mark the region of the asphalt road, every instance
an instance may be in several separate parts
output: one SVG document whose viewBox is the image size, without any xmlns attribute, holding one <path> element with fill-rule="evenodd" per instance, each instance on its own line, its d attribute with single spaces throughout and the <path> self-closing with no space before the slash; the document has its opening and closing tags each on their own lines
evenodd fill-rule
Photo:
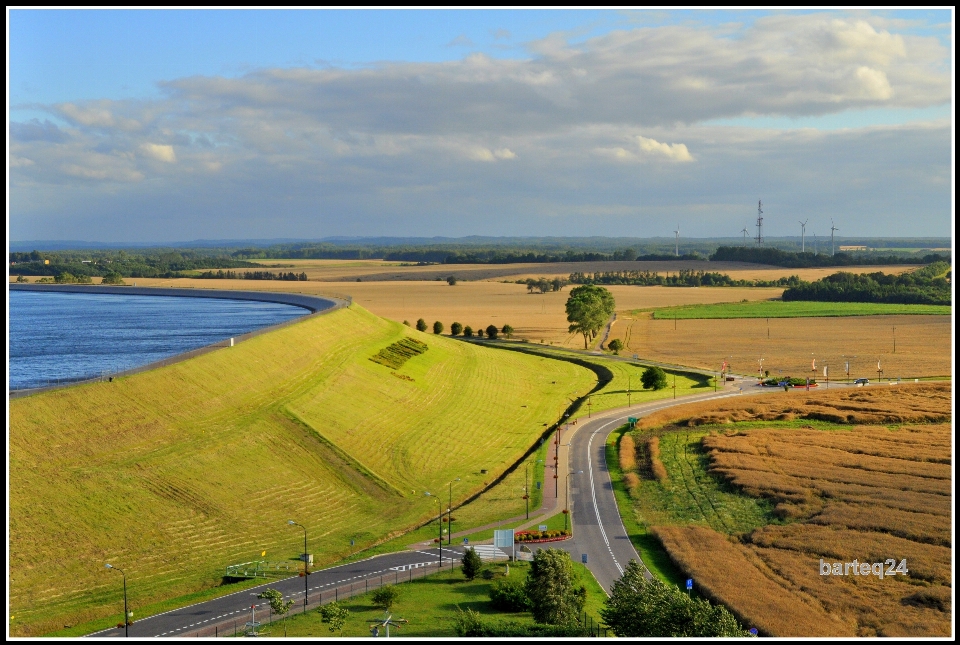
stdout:
<svg viewBox="0 0 960 645">
<path fill-rule="evenodd" d="M 142 619 L 134 618 L 135 622 L 129 628 L 130 638 L 193 636 L 200 631 L 213 633 L 213 625 L 219 625 L 219 634 L 233 634 L 235 621 L 238 631 L 242 632 L 244 623 L 251 619 L 251 604 L 256 606 L 257 621 L 267 624 L 269 617 L 267 601 L 256 598 L 257 594 L 269 587 L 282 592 L 286 598 L 295 601 L 291 614 L 303 612 L 304 582 L 302 575 L 288 578 L 270 580 L 261 585 L 212 600 Z M 322 597 L 324 603 L 333 598 L 335 588 L 339 589 L 339 594 L 346 594 L 351 587 L 360 594 L 367 583 L 371 589 L 378 587 L 382 578 L 384 585 L 438 570 L 438 548 L 387 554 L 312 572 L 308 577 L 309 609 L 319 606 Z M 462 547 L 442 547 L 443 567 L 458 566 L 462 555 Z M 89 635 L 95 637 L 124 637 L 124 629 L 115 627 Z M 122 613 L 122 598 L 118 598 L 118 623 Z"/>
</svg>

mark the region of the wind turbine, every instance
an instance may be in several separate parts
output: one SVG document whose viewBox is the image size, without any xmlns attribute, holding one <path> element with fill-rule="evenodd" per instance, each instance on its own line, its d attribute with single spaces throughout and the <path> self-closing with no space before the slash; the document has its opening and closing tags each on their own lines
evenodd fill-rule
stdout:
<svg viewBox="0 0 960 645">
<path fill-rule="evenodd" d="M 799 222 L 801 226 L 802 234 L 802 247 L 801 252 L 803 253 L 805 250 L 805 246 L 804 242 L 805 236 L 805 227 L 808 221 L 809 220 L 806 220 L 802 222 Z"/>
<path fill-rule="evenodd" d="M 834 226 L 833 220 L 831 218 L 831 255 L 835 255 L 834 244 L 834 232 L 841 229 Z"/>
<path fill-rule="evenodd" d="M 746 227 L 744 227 L 741 232 L 743 233 L 743 246 L 745 247 L 746 245 L 745 240 L 746 242 L 746 237 L 749 231 Z"/>
<path fill-rule="evenodd" d="M 678 223 L 678 229 L 674 231 L 676 240 L 676 247 L 675 252 L 677 257 L 679 256 L 678 243 L 680 228 Z"/>
</svg>

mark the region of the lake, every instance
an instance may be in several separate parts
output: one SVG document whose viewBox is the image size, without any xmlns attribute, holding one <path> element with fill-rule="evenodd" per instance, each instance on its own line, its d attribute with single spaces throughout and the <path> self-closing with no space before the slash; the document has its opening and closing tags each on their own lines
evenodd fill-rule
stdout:
<svg viewBox="0 0 960 645">
<path fill-rule="evenodd" d="M 10 390 L 43 386 L 61 379 L 74 380 L 133 368 L 307 314 L 308 310 L 295 306 L 263 302 L 203 298 L 33 292 L 10 290 L 9 295 L 9 386 Z"/>
</svg>

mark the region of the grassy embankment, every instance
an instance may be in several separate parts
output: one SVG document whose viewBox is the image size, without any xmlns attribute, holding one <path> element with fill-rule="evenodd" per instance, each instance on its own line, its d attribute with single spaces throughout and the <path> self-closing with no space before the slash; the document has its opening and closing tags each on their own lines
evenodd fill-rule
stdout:
<svg viewBox="0 0 960 645">
<path fill-rule="evenodd" d="M 478 576 L 474 581 L 466 581 L 458 567 L 453 571 L 445 571 L 398 585 L 400 596 L 390 612 L 395 620 L 402 618 L 410 622 L 399 629 L 391 628 L 391 636 L 416 637 L 455 637 L 454 621 L 457 607 L 463 610 L 471 609 L 488 618 L 501 618 L 525 624 L 535 624 L 529 612 L 503 613 L 492 607 L 488 596 L 493 580 Z M 370 637 L 369 626 L 384 619 L 384 612 L 371 603 L 372 592 L 344 600 L 340 604 L 351 611 L 342 634 L 346 637 Z M 292 637 L 340 636 L 329 631 L 329 625 L 322 623 L 318 612 L 314 611 L 305 614 L 297 614 L 286 619 L 286 635 Z M 588 592 L 585 610 L 595 625 L 607 597 L 597 581 L 579 562 L 573 568 Z M 526 562 L 510 563 L 510 577 L 524 579 L 530 566 Z M 285 626 L 276 620 L 268 628 L 268 636 L 283 636 Z M 500 575 L 504 572 L 504 563 L 484 565 L 485 569 Z"/>
<path fill-rule="evenodd" d="M 10 630 L 13 635 L 36 635 L 94 619 L 109 625 L 120 600 L 117 576 L 102 567 L 106 561 L 127 570 L 131 606 L 142 618 L 151 604 L 216 587 L 225 565 L 257 559 L 280 561 L 296 557 L 303 534 L 285 523 L 291 518 L 305 524 L 318 565 L 338 560 L 355 550 L 380 542 L 427 520 L 437 508 L 425 489 L 446 499 L 447 483 L 457 477 L 453 501 L 470 497 L 517 460 L 555 418 L 561 402 L 586 392 L 594 380 L 589 372 L 571 364 L 480 347 L 418 332 L 353 307 L 252 339 L 240 345 L 157 370 L 108 383 L 90 384 L 10 402 Z M 405 337 L 416 338 L 430 347 L 395 370 L 367 359 Z"/>
<path fill-rule="evenodd" d="M 952 308 L 948 306 L 870 303 L 794 301 L 763 300 L 747 302 L 686 305 L 656 309 L 653 314 L 654 319 L 665 320 L 755 318 L 837 317 L 883 315 L 950 315 Z"/>
</svg>

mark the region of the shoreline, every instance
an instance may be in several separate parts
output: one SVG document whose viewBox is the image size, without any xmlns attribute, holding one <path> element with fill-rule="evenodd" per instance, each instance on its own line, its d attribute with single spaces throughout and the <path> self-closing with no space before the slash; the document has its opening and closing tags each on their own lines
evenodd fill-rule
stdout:
<svg viewBox="0 0 960 645">
<path fill-rule="evenodd" d="M 245 333 L 231 338 L 235 344 L 248 340 L 256 336 L 294 324 L 315 316 L 323 315 L 351 305 L 352 299 L 314 296 L 306 294 L 259 291 L 232 291 L 228 290 L 117 286 L 33 284 L 9 283 L 10 291 L 102 294 L 117 295 L 206 298 L 264 302 L 293 306 L 307 309 L 310 313 Z M 8 400 L 79 385 L 127 376 L 170 365 L 229 346 L 230 338 L 162 359 L 105 376 L 98 376 L 35 388 L 8 390 Z"/>
</svg>

